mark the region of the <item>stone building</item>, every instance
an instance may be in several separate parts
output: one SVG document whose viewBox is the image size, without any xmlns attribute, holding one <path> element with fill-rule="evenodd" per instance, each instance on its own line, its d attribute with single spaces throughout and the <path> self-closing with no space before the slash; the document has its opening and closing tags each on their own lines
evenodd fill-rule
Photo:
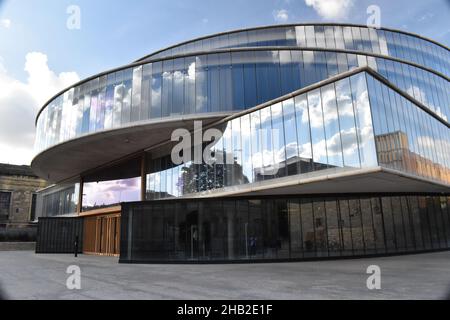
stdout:
<svg viewBox="0 0 450 320">
<path fill-rule="evenodd" d="M 29 166 L 21 166 L 5 164 L 0 164 L 0 227 L 26 224 L 35 220 L 36 198 L 36 192 L 41 189 L 47 186 L 46 181 L 36 176 Z"/>
</svg>

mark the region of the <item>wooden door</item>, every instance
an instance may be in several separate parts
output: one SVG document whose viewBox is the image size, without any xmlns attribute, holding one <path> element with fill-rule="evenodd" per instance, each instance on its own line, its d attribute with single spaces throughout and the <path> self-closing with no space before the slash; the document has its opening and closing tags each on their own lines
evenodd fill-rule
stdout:
<svg viewBox="0 0 450 320">
<path fill-rule="evenodd" d="M 120 214 L 108 214 L 106 215 L 101 215 L 90 217 L 85 217 L 84 224 L 84 235 L 83 252 L 86 254 L 90 254 L 110 256 L 118 256 L 120 253 Z"/>
</svg>

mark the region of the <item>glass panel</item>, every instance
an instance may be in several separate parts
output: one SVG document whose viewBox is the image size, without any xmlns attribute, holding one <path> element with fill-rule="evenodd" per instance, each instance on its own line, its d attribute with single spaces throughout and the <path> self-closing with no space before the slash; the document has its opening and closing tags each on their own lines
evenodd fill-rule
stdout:
<svg viewBox="0 0 450 320">
<path fill-rule="evenodd" d="M 400 199 L 399 197 L 393 197 L 389 200 L 391 200 L 392 210 L 393 219 L 395 227 L 395 236 L 397 247 L 397 251 L 400 252 L 405 252 L 406 250 L 406 243 L 404 229 L 403 218 L 401 206 Z"/>
<path fill-rule="evenodd" d="M 112 128 L 113 124 L 113 113 L 115 98 L 114 100 L 115 94 L 115 90 L 114 86 L 115 78 L 115 74 L 109 74 L 107 80 L 106 94 L 105 109 L 105 122 L 104 126 L 106 130 L 107 129 Z"/>
<path fill-rule="evenodd" d="M 327 199 L 325 202 L 326 215 L 327 227 L 328 247 L 329 255 L 332 256 L 339 256 L 343 247 L 342 245 L 339 219 L 338 215 L 337 202 L 335 199 Z"/>
<path fill-rule="evenodd" d="M 257 105 L 256 77 L 256 73 L 253 54 L 252 52 L 243 52 L 241 57 L 244 64 L 243 66 L 244 74 L 244 107 L 249 108 Z"/>
<path fill-rule="evenodd" d="M 147 64 L 143 66 L 142 73 L 141 97 L 140 119 L 145 120 L 149 118 L 150 114 L 151 99 L 151 95 L 152 89 L 151 91 L 152 77 L 152 66 L 151 64 Z"/>
<path fill-rule="evenodd" d="M 162 91 L 161 95 L 162 107 L 162 117 L 166 117 L 170 115 L 172 111 L 173 99 L 173 87 L 174 67 L 173 60 L 166 60 L 163 61 L 162 84 Z"/>
<path fill-rule="evenodd" d="M 328 157 L 328 164 L 332 167 L 343 167 L 343 163 L 342 148 L 340 131 L 338 117 L 338 113 L 336 101 L 336 94 L 334 84 L 330 84 L 321 88 L 321 93 L 323 105 L 323 109 L 325 128 L 326 142 L 326 146 Z"/>
<path fill-rule="evenodd" d="M 325 204 L 323 200 L 316 199 L 313 203 L 315 235 L 317 256 L 320 257 L 324 256 L 328 256 L 328 242 L 327 227 L 327 223 L 325 209 Z"/>
<path fill-rule="evenodd" d="M 316 46 L 319 48 L 326 48 L 325 40 L 324 27 L 322 26 L 315 26 L 314 29 L 315 30 Z"/>
<path fill-rule="evenodd" d="M 162 114 L 161 107 L 161 100 L 162 94 L 161 96 L 162 82 L 162 62 L 156 62 L 152 64 L 152 73 L 151 90 L 152 90 L 151 94 L 151 98 L 150 119 L 156 119 L 161 118 Z"/>
<path fill-rule="evenodd" d="M 283 109 L 283 113 L 284 131 L 285 143 L 282 147 L 284 150 L 286 167 L 287 171 L 286 175 L 294 175 L 300 173 L 300 168 L 301 162 L 299 156 L 299 146 L 297 140 L 297 135 L 296 120 L 294 99 L 288 99 L 282 103 Z M 278 155 L 279 151 L 276 156 Z"/>
<path fill-rule="evenodd" d="M 300 160 L 300 164 L 299 173 L 307 173 L 313 171 L 313 165 L 312 148 L 311 139 L 310 120 L 308 108 L 308 102 L 306 94 L 299 96 L 295 97 L 296 122 L 298 147 L 299 151 Z"/>
<path fill-rule="evenodd" d="M 364 254 L 364 234 L 362 224 L 362 215 L 361 211 L 360 202 L 358 199 L 349 199 L 349 210 L 350 222 L 352 231 L 353 249 L 353 253 L 357 255 L 360 254 Z"/>
<path fill-rule="evenodd" d="M 343 32 L 343 28 L 340 26 L 335 26 L 334 29 L 335 41 L 337 50 L 338 49 L 345 49 L 344 36 Z"/>
<path fill-rule="evenodd" d="M 380 198 L 376 197 L 371 199 L 371 204 L 373 221 L 374 235 L 376 250 L 377 253 L 385 253 L 386 251 L 385 235 L 383 214 L 381 205 Z"/>
<path fill-rule="evenodd" d="M 353 247 L 352 232 L 350 216 L 350 212 L 349 203 L 347 199 L 340 199 L 338 203 L 339 203 L 339 214 L 340 218 L 339 225 L 341 230 L 342 236 L 342 242 L 343 246 L 342 255 L 348 256 L 353 254 Z"/>
<path fill-rule="evenodd" d="M 316 47 L 315 35 L 314 26 L 305 26 L 306 42 L 307 47 Z"/>
<path fill-rule="evenodd" d="M 123 85 L 122 108 L 122 113 L 121 124 L 126 124 L 130 122 L 131 116 L 132 93 L 132 83 L 133 73 L 132 69 L 128 69 L 123 71 Z"/>
<path fill-rule="evenodd" d="M 266 259 L 289 259 L 289 232 L 288 213 L 286 201 L 282 200 L 277 200 L 275 201 L 263 201 L 266 205 L 266 222 L 265 235 L 266 245 L 264 257 Z M 270 207 L 274 205 L 274 209 Z"/>
<path fill-rule="evenodd" d="M 100 78 L 99 85 L 98 98 L 98 102 L 96 122 L 96 130 L 98 131 L 103 130 L 105 121 L 105 105 L 106 87 L 106 83 L 107 79 L 106 76 L 104 76 Z M 65 126 L 65 127 L 70 125 L 68 122 Z M 67 135 L 64 140 L 68 139 Z"/>
<path fill-rule="evenodd" d="M 233 86 L 232 81 L 233 77 L 232 74 L 231 57 L 230 53 L 219 54 L 220 72 L 220 103 L 219 110 L 224 111 L 229 111 L 233 109 L 233 91 L 232 93 Z"/>
<path fill-rule="evenodd" d="M 416 196 L 409 196 L 408 198 L 407 196 L 408 206 L 410 210 L 410 211 L 413 229 L 415 247 L 417 251 L 418 250 L 424 249 L 422 229 L 422 217 L 421 217 L 418 205 L 418 201 Z"/>
<path fill-rule="evenodd" d="M 285 130 L 283 120 L 283 110 L 282 103 L 278 103 L 270 107 L 271 111 L 272 125 L 269 132 L 272 136 L 273 148 L 273 158 L 274 156 L 273 165 L 273 176 L 277 178 L 286 176 L 288 164 L 286 160 L 287 159 L 286 154 Z M 293 100 L 291 100 L 292 110 L 294 112 L 293 104 Z"/>
<path fill-rule="evenodd" d="M 185 66 L 184 59 L 180 58 L 181 59 L 175 59 L 173 63 L 173 103 L 171 113 L 171 115 L 178 115 L 183 114 L 185 108 L 184 103 L 185 105 L 184 97 L 185 99 L 184 92 L 185 86 L 184 81 L 186 77 L 187 70 L 185 70 Z"/>
<path fill-rule="evenodd" d="M 264 179 L 263 154 L 262 155 L 263 149 L 261 138 L 260 114 L 259 110 L 250 114 L 251 132 L 251 149 L 253 169 L 253 181 L 260 181 Z"/>
<path fill-rule="evenodd" d="M 418 199 L 419 213 L 421 222 L 422 230 L 422 235 L 425 249 L 429 249 L 433 248 L 432 244 L 431 235 L 430 222 L 428 214 L 426 197 L 419 196 Z"/>
<path fill-rule="evenodd" d="M 106 207 L 124 202 L 140 201 L 140 176 L 135 178 L 106 181 L 87 183 L 84 184 L 83 189 L 83 211 L 97 209 Z"/>
<path fill-rule="evenodd" d="M 240 134 L 241 132 L 242 150 L 242 163 L 243 169 L 242 167 L 244 177 L 244 181 L 248 181 L 249 183 L 253 183 L 253 167 L 252 169 L 254 163 L 252 159 L 252 145 L 251 134 L 250 115 L 244 115 L 241 119 L 241 129 Z"/>
<path fill-rule="evenodd" d="M 328 77 L 330 77 L 334 76 L 338 74 L 338 70 L 337 53 L 327 52 L 325 53 L 326 57 L 327 65 L 327 69 Z"/>
<path fill-rule="evenodd" d="M 364 238 L 365 252 L 367 254 L 376 254 L 376 247 L 375 236 L 374 232 L 373 219 L 371 203 L 371 199 L 362 197 L 360 201 L 362 217 L 362 222 Z"/>
<path fill-rule="evenodd" d="M 344 79 L 336 82 L 336 93 L 340 128 L 340 132 L 342 144 L 344 167 L 360 167 L 360 160 L 358 143 L 354 112 L 351 93 L 350 84 L 349 79 Z"/>
<path fill-rule="evenodd" d="M 269 101 L 278 97 L 281 95 L 280 72 L 280 62 L 279 55 L 278 51 L 259 51 L 254 53 L 255 57 L 254 58 L 257 66 L 256 69 L 257 95 L 257 104 L 260 104 Z"/>
<path fill-rule="evenodd" d="M 311 130 L 311 137 L 313 149 L 314 170 L 321 170 L 327 168 L 327 153 L 325 141 L 324 121 L 322 109 L 322 105 L 320 93 L 320 90 L 315 90 L 307 93 L 308 101 L 309 111 Z"/>
<path fill-rule="evenodd" d="M 413 251 L 415 249 L 414 236 L 414 231 L 412 221 L 411 222 L 410 210 L 406 197 L 400 197 L 402 211 L 405 234 L 406 246 L 407 250 Z"/>
<path fill-rule="evenodd" d="M 291 59 L 291 51 L 280 51 L 279 55 L 280 59 L 281 89 L 281 95 L 284 95 L 293 91 L 299 88 L 300 84 L 294 81 L 294 66 Z"/>
<path fill-rule="evenodd" d="M 260 259 L 264 257 L 264 229 L 261 200 L 249 200 L 249 222 L 247 230 L 249 247 L 249 255 L 250 259 Z"/>
<path fill-rule="evenodd" d="M 315 235 L 314 218 L 312 205 L 312 201 L 309 199 L 301 199 L 301 218 L 303 239 L 304 257 L 316 257 L 316 250 L 315 243 L 316 245 Z"/>
<path fill-rule="evenodd" d="M 186 57 L 185 62 L 184 95 L 184 101 L 185 105 L 184 114 L 191 114 L 195 113 L 196 107 L 195 108 L 196 100 L 196 57 Z"/>
<path fill-rule="evenodd" d="M 433 203 L 433 207 L 432 207 L 435 214 L 435 217 L 437 226 L 439 241 L 439 247 L 442 248 L 446 247 L 446 241 L 447 237 L 443 218 L 441 208 L 440 201 L 439 197 L 433 196 L 432 199 Z"/>
<path fill-rule="evenodd" d="M 325 38 L 326 48 L 332 49 L 336 48 L 336 46 L 334 34 L 334 27 L 332 26 L 325 26 L 324 29 L 325 34 Z"/>
<path fill-rule="evenodd" d="M 232 87 L 233 95 L 233 106 L 235 110 L 240 110 L 244 109 L 245 104 L 244 81 L 244 61 L 242 55 L 243 54 L 239 52 L 235 52 L 237 53 L 232 53 L 232 60 L 233 64 L 232 71 L 232 77 L 233 89 Z"/>
<path fill-rule="evenodd" d="M 303 240 L 302 242 L 303 237 L 301 221 L 300 209 L 300 205 L 298 200 L 288 200 L 287 204 L 288 208 L 289 220 L 289 225 L 290 247 L 290 256 L 292 259 L 301 258 L 303 257 Z"/>
<path fill-rule="evenodd" d="M 220 111 L 220 79 L 219 60 L 219 56 L 216 54 L 209 54 L 208 57 L 208 64 L 207 68 L 208 72 L 208 89 L 207 93 L 208 103 L 208 112 L 216 112 Z"/>
<path fill-rule="evenodd" d="M 133 78 L 132 99 L 131 120 L 132 122 L 141 120 L 140 119 L 141 107 L 141 100 L 142 92 L 141 94 L 142 84 L 142 70 L 143 68 L 144 67 L 140 66 L 133 69 Z"/>
<path fill-rule="evenodd" d="M 245 176 L 243 166 L 243 152 L 241 138 L 242 133 L 241 130 L 241 119 L 237 118 L 232 121 L 232 151 L 233 157 L 232 180 L 232 185 L 239 185 L 249 183 L 249 179 Z M 250 170 L 251 173 L 251 167 Z"/>
<path fill-rule="evenodd" d="M 369 101 L 366 81 L 365 74 L 358 74 L 350 78 L 352 90 L 353 102 L 355 109 L 358 136 L 361 162 L 362 167 L 366 167 L 377 166 L 378 162 L 376 153 L 372 122 L 372 118 Z"/>
<path fill-rule="evenodd" d="M 208 82 L 207 59 L 207 55 L 203 56 L 197 56 L 195 65 L 196 69 L 196 113 L 202 113 L 208 111 Z"/>
<path fill-rule="evenodd" d="M 295 28 L 296 32 L 296 36 L 297 44 L 298 47 L 306 47 L 307 45 L 305 31 L 305 27 L 303 26 L 296 26 Z"/>
<path fill-rule="evenodd" d="M 236 211 L 234 227 L 234 231 L 236 235 L 235 247 L 239 257 L 242 259 L 250 259 L 250 254 L 251 250 L 256 251 L 252 248 L 256 245 L 256 241 L 254 238 L 250 239 L 249 234 L 249 208 L 248 201 L 236 201 Z M 233 234 L 232 230 L 229 225 L 228 230 L 229 234 Z M 225 206 L 225 212 L 227 212 L 227 206 Z M 230 245 L 228 245 L 228 249 L 230 253 Z M 226 221 L 230 221 L 229 217 Z M 253 247 L 249 246 L 252 245 Z M 252 240 L 252 242 L 249 241 Z"/>
</svg>

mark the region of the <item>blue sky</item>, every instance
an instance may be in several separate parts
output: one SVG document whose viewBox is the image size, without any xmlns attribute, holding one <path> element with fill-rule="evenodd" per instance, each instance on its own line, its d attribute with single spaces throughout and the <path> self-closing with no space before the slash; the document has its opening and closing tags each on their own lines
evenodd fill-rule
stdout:
<svg viewBox="0 0 450 320">
<path fill-rule="evenodd" d="M 9 72 L 15 77 L 23 81 L 27 75 L 23 68 L 25 55 L 33 50 L 48 54 L 50 68 L 58 72 L 72 70 L 77 72 L 82 78 L 104 70 L 124 64 L 160 48 L 206 34 L 239 28 L 271 24 L 285 21 L 275 21 L 274 11 L 286 9 L 288 16 L 286 23 L 334 20 L 321 17 L 313 8 L 306 5 L 304 0 L 229 0 L 225 1 L 211 0 L 207 1 L 193 0 L 134 0 L 130 1 L 98 0 L 25 0 L 19 1 L 5 0 L 0 11 L 0 17 L 11 21 L 10 29 L 0 28 L 0 55 Z M 340 22 L 352 22 L 365 24 L 367 18 L 366 9 L 370 4 L 378 4 L 381 9 L 382 25 L 419 33 L 448 45 L 450 44 L 450 0 L 402 1 L 355 1 L 346 19 L 336 19 Z M 67 15 L 66 8 L 73 3 L 81 8 L 81 30 L 67 30 L 66 25 Z"/>
<path fill-rule="evenodd" d="M 119 1 L 109 0 L 0 0 L 0 86 L 4 86 L 0 93 L 0 162 L 28 163 L 32 154 L 31 148 L 34 129 L 32 121 L 39 106 L 49 97 L 72 82 L 111 68 L 126 64 L 158 49 L 186 40 L 208 34 L 240 28 L 281 23 L 296 23 L 321 21 L 358 23 L 365 24 L 367 19 L 366 8 L 373 3 L 381 8 L 381 25 L 421 34 L 450 46 L 450 0 L 429 0 L 425 1 L 389 0 L 224 0 L 146 0 Z M 66 12 L 69 5 L 77 5 L 81 10 L 81 30 L 70 30 L 65 26 L 69 16 Z M 9 123 L 23 113 L 24 124 L 13 128 Z M 26 131 L 21 137 L 16 137 L 18 129 Z"/>
</svg>

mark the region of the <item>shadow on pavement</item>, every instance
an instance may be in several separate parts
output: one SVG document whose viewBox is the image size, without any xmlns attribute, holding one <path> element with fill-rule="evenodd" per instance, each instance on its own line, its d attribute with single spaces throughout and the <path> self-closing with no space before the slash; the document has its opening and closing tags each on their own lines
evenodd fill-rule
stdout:
<svg viewBox="0 0 450 320">
<path fill-rule="evenodd" d="M 450 288 L 447 294 L 444 298 L 444 300 L 450 300 Z"/>
<path fill-rule="evenodd" d="M 6 295 L 1 286 L 0 284 L 0 301 L 3 300 L 7 300 L 7 299 Z"/>
</svg>

